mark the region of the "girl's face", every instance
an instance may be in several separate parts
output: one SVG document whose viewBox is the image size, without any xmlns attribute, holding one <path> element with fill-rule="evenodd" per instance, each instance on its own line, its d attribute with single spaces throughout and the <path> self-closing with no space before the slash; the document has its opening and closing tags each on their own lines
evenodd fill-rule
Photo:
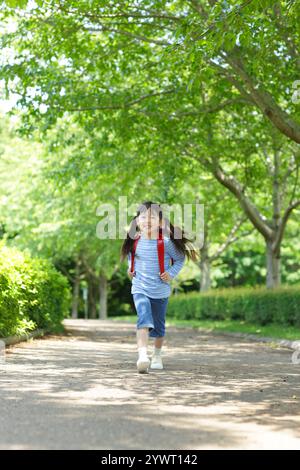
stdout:
<svg viewBox="0 0 300 470">
<path fill-rule="evenodd" d="M 148 209 L 148 210 L 141 213 L 138 217 L 137 223 L 140 228 L 142 232 L 150 232 L 154 233 L 158 229 L 159 225 L 159 215 L 155 212 Z"/>
</svg>

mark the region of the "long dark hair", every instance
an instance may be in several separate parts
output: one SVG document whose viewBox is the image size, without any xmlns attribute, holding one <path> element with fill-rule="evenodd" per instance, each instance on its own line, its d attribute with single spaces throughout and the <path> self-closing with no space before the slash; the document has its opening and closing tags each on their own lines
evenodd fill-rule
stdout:
<svg viewBox="0 0 300 470">
<path fill-rule="evenodd" d="M 120 258 L 122 262 L 132 250 L 135 238 L 139 235 L 139 228 L 137 223 L 137 219 L 140 214 L 147 211 L 149 209 L 155 212 L 159 215 L 159 229 L 162 233 L 166 232 L 179 252 L 187 256 L 187 258 L 196 261 L 199 259 L 199 251 L 194 246 L 192 242 L 186 235 L 182 229 L 177 226 L 174 227 L 170 220 L 163 216 L 162 209 L 159 204 L 151 201 L 145 201 L 137 208 L 137 213 L 131 221 L 130 224 L 129 229 L 122 245 Z M 165 226 L 163 228 L 163 222 L 165 222 Z"/>
</svg>

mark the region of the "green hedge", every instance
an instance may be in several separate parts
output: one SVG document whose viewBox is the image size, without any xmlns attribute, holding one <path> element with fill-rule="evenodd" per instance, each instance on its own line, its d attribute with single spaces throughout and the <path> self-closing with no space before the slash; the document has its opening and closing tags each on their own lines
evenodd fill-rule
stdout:
<svg viewBox="0 0 300 470">
<path fill-rule="evenodd" d="M 7 247 L 2 241 L 0 244 L 0 336 L 3 337 L 27 332 L 36 328 L 43 328 L 52 331 L 59 331 L 61 328 L 62 320 L 69 315 L 70 303 L 71 300 L 69 283 L 65 277 L 57 271 L 49 261 L 37 258 L 32 258 L 28 255 L 21 252 L 16 249 Z"/>
<path fill-rule="evenodd" d="M 182 320 L 195 319 L 202 319 L 223 320 L 227 319 L 236 320 L 243 320 L 250 323 L 256 323 L 263 325 L 274 323 L 286 325 L 300 326 L 300 286 L 284 286 L 273 289 L 268 289 L 260 286 L 252 288 L 238 288 L 214 290 L 203 293 L 193 293 L 173 295 L 170 297 L 167 316 Z"/>
</svg>

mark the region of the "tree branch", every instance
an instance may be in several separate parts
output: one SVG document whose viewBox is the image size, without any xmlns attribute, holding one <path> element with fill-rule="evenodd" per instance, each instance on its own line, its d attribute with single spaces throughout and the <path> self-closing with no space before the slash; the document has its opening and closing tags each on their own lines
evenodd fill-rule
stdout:
<svg viewBox="0 0 300 470">
<path fill-rule="evenodd" d="M 277 128 L 288 137 L 298 143 L 300 143 L 300 126 L 296 121 L 292 119 L 288 113 L 281 109 L 275 101 L 270 93 L 262 89 L 261 84 L 255 82 L 253 78 L 247 73 L 240 57 L 234 56 L 234 51 L 230 55 L 228 54 L 223 55 L 231 66 L 239 76 L 247 87 L 250 95 L 252 99 L 263 113 L 274 125 Z"/>
<path fill-rule="evenodd" d="M 239 239 L 239 237 L 235 235 L 239 229 L 242 225 L 247 219 L 245 216 L 240 218 L 232 228 L 229 233 L 225 242 L 220 245 L 220 246 L 213 255 L 209 256 L 209 260 L 212 261 L 216 260 L 230 245 Z"/>
<path fill-rule="evenodd" d="M 295 61 L 296 66 L 300 71 L 300 61 L 299 54 L 297 51 L 297 47 L 294 43 L 292 39 L 293 35 L 293 32 L 290 36 L 285 24 L 284 26 L 284 18 L 282 15 L 281 7 L 280 2 L 276 2 L 273 8 L 274 14 L 273 19 L 278 31 L 280 32 L 285 42 L 288 51 L 290 55 Z"/>
<path fill-rule="evenodd" d="M 256 207 L 244 193 L 244 189 L 238 181 L 231 175 L 227 175 L 220 165 L 218 164 L 218 160 L 216 156 L 212 156 L 210 160 L 206 157 L 196 157 L 185 149 L 184 152 L 185 153 L 212 172 L 216 179 L 233 194 L 238 200 L 244 212 L 257 230 L 261 233 L 264 238 L 268 239 L 272 239 L 273 235 L 273 230 L 269 226 L 265 218 L 260 213 Z"/>
<path fill-rule="evenodd" d="M 68 111 L 89 111 L 110 109 L 112 110 L 123 109 L 134 105 L 142 101 L 151 97 L 164 95 L 174 93 L 178 91 L 177 89 L 172 89 L 168 90 L 164 90 L 160 92 L 152 92 L 130 101 L 125 102 L 123 105 L 106 105 L 100 106 L 102 105 L 96 106 L 98 105 L 92 106 L 88 106 L 77 108 L 69 108 Z"/>
<path fill-rule="evenodd" d="M 227 69 L 219 64 L 218 64 L 211 59 L 209 59 L 209 63 L 216 69 L 217 69 L 220 74 L 224 75 L 227 79 L 240 93 L 248 102 L 253 102 L 251 103 L 256 104 L 249 93 L 247 93 L 247 92 L 240 82 L 233 77 L 230 72 L 231 71 Z"/>
<path fill-rule="evenodd" d="M 90 14 L 85 12 L 82 16 L 93 19 L 114 18 L 127 18 L 129 17 L 143 19 L 151 19 L 153 18 L 170 20 L 171 21 L 179 22 L 183 19 L 186 17 L 182 16 L 175 16 L 163 13 L 155 13 L 144 15 L 143 15 L 139 13 L 138 14 L 130 12 L 126 13 L 125 12 L 113 14 L 109 15 L 110 14 Z"/>
<path fill-rule="evenodd" d="M 100 25 L 101 29 L 94 28 L 90 27 L 84 27 L 83 30 L 94 33 L 97 33 L 105 31 L 112 32 L 123 35 L 140 40 L 141 41 L 152 43 L 159 45 L 169 46 L 174 44 L 164 41 L 157 40 L 153 38 L 148 38 L 148 37 L 135 34 L 128 31 L 113 28 L 109 28 L 103 25 Z"/>
<path fill-rule="evenodd" d="M 282 217 L 279 229 L 277 233 L 276 239 L 274 241 L 272 245 L 273 252 L 277 252 L 281 243 L 287 223 L 288 220 L 292 211 L 299 206 L 300 206 L 300 198 L 289 205 L 285 211 L 283 217 Z"/>
</svg>

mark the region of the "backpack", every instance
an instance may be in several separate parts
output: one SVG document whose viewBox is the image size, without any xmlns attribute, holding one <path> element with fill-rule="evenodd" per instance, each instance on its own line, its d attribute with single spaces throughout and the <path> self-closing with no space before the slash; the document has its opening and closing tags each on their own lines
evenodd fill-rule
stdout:
<svg viewBox="0 0 300 470">
<path fill-rule="evenodd" d="M 157 247 L 159 264 L 160 270 L 161 275 L 164 271 L 164 239 L 163 239 L 161 230 L 159 230 L 159 236 L 157 239 Z M 134 271 L 134 261 L 136 249 L 139 238 L 140 240 L 140 235 L 134 241 L 133 247 L 131 251 L 131 267 L 130 272 L 133 273 Z M 172 259 L 171 257 L 171 265 L 173 265 L 174 261 L 173 257 Z"/>
</svg>

